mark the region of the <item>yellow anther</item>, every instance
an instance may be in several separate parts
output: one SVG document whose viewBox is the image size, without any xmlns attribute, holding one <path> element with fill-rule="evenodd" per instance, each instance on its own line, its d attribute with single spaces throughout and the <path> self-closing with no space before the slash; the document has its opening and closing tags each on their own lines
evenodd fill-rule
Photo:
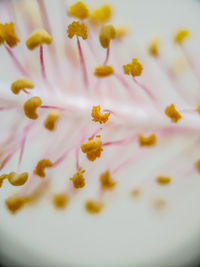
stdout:
<svg viewBox="0 0 200 267">
<path fill-rule="evenodd" d="M 102 174 L 101 173 L 100 179 L 101 187 L 105 190 L 109 190 L 114 188 L 116 184 L 116 181 L 115 181 L 111 178 L 109 170 L 107 171 Z"/>
<path fill-rule="evenodd" d="M 11 185 L 12 184 L 14 186 L 21 186 L 25 184 L 28 178 L 28 173 L 26 172 L 19 174 L 16 173 L 16 172 L 12 172 L 8 174 L 4 174 L 0 176 L 0 188 L 2 185 L 4 180 L 7 179 Z"/>
<path fill-rule="evenodd" d="M 182 44 L 189 36 L 190 35 L 188 30 L 186 29 L 182 29 L 180 30 L 175 34 L 174 38 L 174 42 L 178 44 Z"/>
<path fill-rule="evenodd" d="M 97 25 L 101 23 L 105 23 L 106 22 L 111 18 L 112 14 L 112 10 L 110 6 L 109 5 L 105 5 L 101 7 L 90 12 L 90 20 L 92 24 Z"/>
<path fill-rule="evenodd" d="M 74 174 L 72 178 L 69 179 L 73 182 L 73 184 L 74 188 L 78 189 L 79 188 L 83 188 L 85 185 L 85 179 L 83 175 L 83 173 L 86 171 L 81 169 L 83 168 L 80 168 L 79 171 Z"/>
<path fill-rule="evenodd" d="M 196 161 L 195 165 L 198 172 L 200 173 L 200 159 Z"/>
<path fill-rule="evenodd" d="M 26 88 L 30 89 L 34 88 L 34 84 L 29 79 L 25 78 L 21 79 L 19 79 L 12 83 L 11 86 L 11 91 L 15 94 L 17 94 L 21 91 L 19 90 L 28 89 Z"/>
<path fill-rule="evenodd" d="M 110 40 L 115 38 L 116 36 L 116 32 L 115 28 L 111 25 L 103 25 L 101 28 L 99 36 L 99 40 L 103 48 L 108 48 L 110 44 Z"/>
<path fill-rule="evenodd" d="M 196 111 L 200 114 L 200 106 L 199 103 L 196 107 Z"/>
<path fill-rule="evenodd" d="M 93 106 L 91 116 L 93 117 L 93 121 L 97 122 L 101 123 L 99 124 L 105 123 L 107 122 L 110 115 L 110 112 L 102 113 L 100 111 L 101 107 L 100 109 L 100 105 L 96 106 Z"/>
<path fill-rule="evenodd" d="M 97 160 L 95 159 L 101 156 L 101 152 L 103 151 L 102 146 L 102 142 L 100 138 L 100 136 L 96 136 L 96 138 L 95 139 L 89 138 L 87 142 L 86 142 L 81 145 L 81 149 L 83 153 L 86 153 L 86 155 L 88 159 L 88 160 L 92 161 Z"/>
<path fill-rule="evenodd" d="M 170 104 L 172 105 L 167 106 L 165 110 L 165 114 L 170 118 L 172 122 L 176 123 L 182 118 L 181 114 L 177 111 L 174 104 Z"/>
<path fill-rule="evenodd" d="M 132 188 L 131 195 L 132 197 L 137 198 L 140 196 L 141 192 L 140 188 L 134 188 L 133 190 Z"/>
<path fill-rule="evenodd" d="M 69 38 L 73 38 L 74 34 L 75 35 L 82 37 L 85 41 L 86 40 L 88 36 L 87 35 L 87 27 L 83 24 L 81 24 L 77 21 L 75 21 L 73 22 L 69 25 L 67 30 L 68 36 Z"/>
<path fill-rule="evenodd" d="M 14 214 L 20 210 L 26 203 L 26 199 L 22 198 L 24 197 L 13 196 L 11 197 L 9 197 L 5 202 L 5 204 L 8 210 L 13 214 Z"/>
<path fill-rule="evenodd" d="M 58 209 L 62 209 L 66 207 L 68 200 L 68 198 L 66 194 L 65 193 L 61 193 L 59 194 L 55 194 L 53 197 L 53 202 L 54 206 Z"/>
<path fill-rule="evenodd" d="M 99 201 L 89 200 L 85 203 L 85 208 L 87 211 L 88 212 L 94 214 L 101 212 L 101 211 L 103 207 L 103 203 Z"/>
<path fill-rule="evenodd" d="M 161 175 L 163 176 L 158 176 L 157 179 L 156 179 L 159 184 L 164 185 L 169 184 L 171 182 L 171 178 L 169 176 L 165 176 Z"/>
<path fill-rule="evenodd" d="M 153 134 L 147 137 L 145 137 L 141 134 L 138 135 L 139 139 L 139 142 L 140 146 L 152 146 L 156 144 L 156 136 L 157 135 Z"/>
<path fill-rule="evenodd" d="M 116 39 L 120 40 L 125 36 L 129 33 L 127 32 L 129 32 L 127 27 L 123 26 L 120 26 L 116 28 Z"/>
<path fill-rule="evenodd" d="M 143 68 L 141 63 L 139 62 L 137 58 L 133 58 L 131 63 L 127 64 L 128 65 L 123 65 L 124 73 L 128 75 L 130 75 L 130 74 L 134 77 L 136 76 L 140 76 L 142 72 Z"/>
<path fill-rule="evenodd" d="M 28 173 L 26 172 L 20 174 L 14 173 L 16 172 L 12 172 L 8 175 L 8 179 L 9 183 L 13 185 L 14 186 L 21 186 L 25 184 L 28 178 Z"/>
<path fill-rule="evenodd" d="M 149 48 L 148 49 L 150 54 L 155 57 L 159 56 L 160 51 L 159 50 L 160 43 L 160 39 L 156 37 L 157 38 L 152 39 L 149 44 Z"/>
<path fill-rule="evenodd" d="M 5 42 L 6 42 L 8 46 L 13 47 L 15 47 L 19 41 L 19 39 L 15 32 L 15 26 L 13 22 L 10 23 L 0 24 L 0 44 L 4 43 Z"/>
<path fill-rule="evenodd" d="M 157 211 L 159 211 L 166 207 L 167 206 L 167 202 L 163 199 L 159 199 L 161 198 L 158 199 L 154 199 L 152 203 L 153 204 L 153 208 Z"/>
<path fill-rule="evenodd" d="M 60 112 L 57 110 L 53 110 L 51 111 L 50 111 L 44 123 L 44 126 L 47 130 L 52 131 L 54 130 L 57 122 L 60 117 Z"/>
<path fill-rule="evenodd" d="M 42 104 L 42 102 L 40 98 L 41 97 L 35 96 L 31 98 L 25 102 L 24 107 L 24 112 L 27 117 L 33 120 L 36 120 L 38 118 L 38 114 L 36 112 L 37 108 Z"/>
<path fill-rule="evenodd" d="M 46 168 L 49 168 L 53 166 L 52 162 L 50 160 L 46 159 L 43 159 L 39 161 L 36 166 L 34 172 L 34 174 L 40 176 L 41 178 L 45 177 L 45 172 L 44 172 Z"/>
<path fill-rule="evenodd" d="M 8 175 L 6 174 L 2 174 L 0 177 L 0 187 L 2 187 L 4 180 L 8 178 Z"/>
<path fill-rule="evenodd" d="M 28 49 L 32 50 L 39 46 L 44 44 L 48 44 L 48 45 L 52 43 L 52 38 L 49 33 L 45 30 L 39 30 L 34 32 L 27 38 L 26 43 L 26 45 Z"/>
<path fill-rule="evenodd" d="M 89 16 L 89 12 L 87 6 L 82 2 L 80 1 L 70 6 L 68 11 L 69 15 L 70 15 L 77 18 L 81 19 L 85 19 L 86 18 Z"/>
<path fill-rule="evenodd" d="M 94 75 L 98 77 L 104 77 L 112 75 L 114 71 L 112 66 L 109 65 L 105 66 L 99 65 L 95 67 L 95 70 Z"/>
</svg>

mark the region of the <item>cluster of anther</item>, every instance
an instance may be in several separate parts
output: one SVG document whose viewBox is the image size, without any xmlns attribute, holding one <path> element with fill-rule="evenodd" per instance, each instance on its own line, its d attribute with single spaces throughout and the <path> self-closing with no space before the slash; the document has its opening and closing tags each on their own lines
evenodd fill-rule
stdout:
<svg viewBox="0 0 200 267">
<path fill-rule="evenodd" d="M 69 38 L 76 36 L 84 71 L 85 73 L 85 68 L 79 38 L 80 36 L 85 41 L 88 37 L 87 27 L 82 21 L 86 19 L 94 25 L 101 25 L 99 33 L 99 41 L 101 46 L 107 50 L 107 56 L 109 56 L 109 50 L 111 41 L 116 38 L 121 38 L 126 32 L 126 28 L 115 28 L 113 25 L 105 24 L 111 17 L 111 8 L 107 5 L 95 10 L 89 10 L 87 6 L 81 2 L 77 2 L 69 7 L 68 12 L 69 16 L 79 19 L 79 21 L 74 21 L 67 27 L 67 33 Z M 92 162 L 101 157 L 103 146 L 100 134 L 95 137 L 91 137 L 80 145 L 80 149 L 86 156 L 88 160 Z M 34 32 L 27 38 L 26 45 L 29 50 L 33 50 L 40 46 L 42 58 L 43 49 L 43 45 L 50 45 L 52 42 L 52 36 L 44 29 Z M 15 31 L 14 23 L 0 24 L 0 44 L 5 44 L 12 48 L 18 44 L 19 39 Z M 42 99 L 38 96 L 31 96 L 24 104 L 24 115 L 31 120 L 37 120 L 39 116 L 38 110 L 42 105 Z M 25 184 L 29 176 L 27 172 L 22 173 L 10 172 L 12 173 L 0 175 L 0 188 L 6 179 L 12 186 L 21 186 Z M 35 88 L 33 83 L 28 77 L 23 77 L 11 83 L 11 91 L 17 96 L 21 91 L 28 94 Z M 20 197 L 16 195 L 11 197 L 6 200 L 6 205 L 10 212 L 14 214 L 27 203 L 30 202 L 31 197 Z M 143 67 L 137 58 L 133 58 L 130 63 L 122 66 L 125 75 L 132 75 L 134 79 L 142 74 Z M 54 131 L 61 114 L 57 109 L 51 109 L 44 121 L 44 127 L 50 131 Z M 91 117 L 94 122 L 102 124 L 107 122 L 112 112 L 101 112 L 101 107 L 98 105 L 92 107 Z M 111 172 L 108 170 L 101 175 L 99 180 L 102 190 L 112 190 L 116 185 L 116 181 L 112 179 Z M 97 65 L 94 70 L 94 75 L 99 78 L 106 77 L 114 74 L 114 69 L 112 65 L 107 65 L 108 57 L 103 65 Z M 48 159 L 41 159 L 35 167 L 34 174 L 41 178 L 45 178 L 45 169 L 53 167 L 55 164 Z M 80 189 L 84 187 L 86 183 L 84 176 L 85 170 L 79 167 L 74 175 L 70 179 L 75 189 Z M 170 118 L 173 123 L 177 123 L 183 116 L 176 109 L 175 104 L 170 104 L 163 112 Z M 103 207 L 103 202 L 95 200 L 88 200 L 85 205 L 86 210 L 91 213 L 99 213 Z M 141 147 L 146 146 L 152 146 L 156 144 L 156 135 L 152 134 L 148 136 L 144 136 L 140 133 L 138 136 L 138 142 Z M 68 201 L 68 196 L 64 193 L 54 195 L 53 200 L 54 205 L 60 209 L 65 207 Z M 149 43 L 149 52 L 153 57 L 158 57 L 160 53 L 159 47 L 160 45 L 160 40 L 156 38 Z M 178 32 L 174 38 L 175 43 L 181 45 L 189 35 L 188 31 L 184 29 Z M 168 184 L 172 181 L 170 177 L 161 175 L 157 177 L 157 182 L 163 185 Z M 41 61 L 44 78 L 46 77 L 43 59 Z M 200 163 L 198 160 L 195 167 L 200 171 Z M 200 104 L 195 110 L 200 114 Z M 139 194 L 135 191 L 134 196 Z"/>
</svg>

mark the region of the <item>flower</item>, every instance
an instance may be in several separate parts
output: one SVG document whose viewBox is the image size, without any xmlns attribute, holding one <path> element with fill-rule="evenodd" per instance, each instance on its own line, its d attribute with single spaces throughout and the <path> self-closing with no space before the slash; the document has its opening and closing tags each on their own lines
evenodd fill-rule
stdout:
<svg viewBox="0 0 200 267">
<path fill-rule="evenodd" d="M 50 200 L 48 203 L 56 208 L 55 217 L 59 217 L 59 210 L 63 209 L 67 216 L 76 212 L 80 214 L 79 225 L 69 218 L 72 223 L 71 231 L 76 232 L 76 236 L 81 236 L 85 231 L 84 215 L 95 224 L 101 218 L 107 219 L 108 214 L 113 215 L 120 207 L 115 201 L 120 195 L 122 204 L 131 194 L 133 203 L 138 195 L 138 203 L 143 199 L 150 201 L 150 195 L 154 193 L 152 188 L 162 196 L 157 203 L 161 210 L 168 207 L 168 201 L 165 193 L 177 183 L 179 176 L 186 178 L 187 170 L 191 171 L 191 176 L 199 175 L 198 152 L 190 157 L 188 151 L 196 149 L 198 143 L 199 121 L 199 108 L 195 84 L 191 83 L 191 91 L 187 84 L 181 83 L 171 68 L 158 43 L 154 41 L 144 52 L 141 47 L 137 50 L 133 40 L 129 39 L 129 34 L 118 34 L 119 27 L 110 21 L 112 10 L 108 5 L 93 9 L 82 2 L 74 2 L 67 7 L 62 5 L 61 13 L 65 18 L 59 17 L 62 23 L 59 27 L 48 12 L 48 2 L 36 1 L 32 5 L 38 5 L 42 16 L 38 20 L 27 3 L 27 12 L 22 12 L 23 27 L 8 9 L 10 20 L 0 25 L 0 48 L 6 56 L 6 61 L 11 71 L 8 83 L 0 84 L 3 89 L 0 93 L 0 114 L 1 118 L 0 183 L 2 192 L 1 203 L 8 212 L 15 215 L 14 220 L 32 209 L 31 204 L 35 204 L 33 210 L 40 209 L 40 199 Z M 187 49 L 186 33 L 177 48 L 187 62 L 187 71 L 191 73 L 189 80 L 198 82 L 198 71 L 195 60 Z M 115 231 L 120 215 L 116 215 L 117 221 L 106 224 L 111 231 Z M 43 185 L 46 189 L 39 194 L 37 190 L 37 185 Z M 100 224 L 92 234 L 102 233 Z M 185 73 L 179 73 L 182 80 L 187 79 Z M 128 213 L 135 213 L 127 206 Z M 5 7 L 9 7 L 10 3 L 4 3 Z M 125 46 L 125 37 L 129 40 Z M 180 144 L 182 138 L 187 141 Z M 57 35 L 52 29 L 56 27 Z M 132 228 L 136 227 L 131 220 Z M 109 231 L 105 226 L 105 233 Z M 179 170 L 185 174 L 180 175 Z M 173 38 L 167 42 L 173 42 Z M 122 231 L 117 231 L 117 235 Z"/>
</svg>

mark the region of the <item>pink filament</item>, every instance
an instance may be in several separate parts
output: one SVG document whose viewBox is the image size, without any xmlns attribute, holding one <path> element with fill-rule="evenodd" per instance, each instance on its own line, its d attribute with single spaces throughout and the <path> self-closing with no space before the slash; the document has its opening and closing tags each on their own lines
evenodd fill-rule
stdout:
<svg viewBox="0 0 200 267">
<path fill-rule="evenodd" d="M 77 35 L 77 44 L 80 58 L 83 74 L 83 79 L 85 86 L 86 91 L 88 94 L 88 85 L 89 85 L 87 72 L 86 67 L 86 66 L 82 50 L 79 38 L 78 37 Z"/>
<path fill-rule="evenodd" d="M 107 65 L 109 59 L 110 51 L 110 45 L 107 49 L 106 53 L 106 57 L 104 62 L 103 65 Z"/>
<path fill-rule="evenodd" d="M 16 57 L 13 52 L 8 46 L 4 45 L 5 48 L 9 54 L 13 61 L 15 65 L 18 70 L 23 76 L 30 77 L 29 75 L 19 61 Z"/>
<path fill-rule="evenodd" d="M 65 152 L 54 162 L 53 167 L 56 167 L 65 160 L 74 149 L 74 147 L 71 147 L 70 149 Z"/>
<path fill-rule="evenodd" d="M 137 134 L 133 133 L 135 134 L 133 134 L 130 136 L 123 139 L 122 139 L 115 141 L 111 141 L 105 142 L 101 145 L 103 146 L 118 145 L 126 145 L 130 143 L 135 141 L 137 138 Z"/>
<path fill-rule="evenodd" d="M 41 69 L 42 75 L 44 80 L 46 80 L 46 73 L 44 61 L 43 51 L 43 47 L 41 44 L 40 49 L 40 59 Z"/>
<path fill-rule="evenodd" d="M 136 101 L 136 96 L 133 92 L 133 88 L 129 85 L 123 77 L 124 76 L 122 76 L 119 74 L 115 72 L 114 74 L 117 79 L 124 87 L 128 92 L 133 100 Z"/>
</svg>

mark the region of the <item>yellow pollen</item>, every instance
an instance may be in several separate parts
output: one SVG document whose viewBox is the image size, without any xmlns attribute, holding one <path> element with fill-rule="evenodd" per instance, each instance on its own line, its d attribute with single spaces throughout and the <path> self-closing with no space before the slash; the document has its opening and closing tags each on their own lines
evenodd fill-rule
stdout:
<svg viewBox="0 0 200 267">
<path fill-rule="evenodd" d="M 82 2 L 80 1 L 70 6 L 68 11 L 69 15 L 77 18 L 82 20 L 83 19 L 87 18 L 89 16 L 89 12 L 87 6 Z"/>
<path fill-rule="evenodd" d="M 133 58 L 131 63 L 127 64 L 128 65 L 123 65 L 124 73 L 128 75 L 130 75 L 130 73 L 133 77 L 137 76 L 140 76 L 142 72 L 143 68 L 140 62 L 139 62 L 137 58 Z"/>
<path fill-rule="evenodd" d="M 200 159 L 196 161 L 195 165 L 198 172 L 200 173 Z"/>
<path fill-rule="evenodd" d="M 81 24 L 77 21 L 73 21 L 68 27 L 67 31 L 68 35 L 69 38 L 73 38 L 74 34 L 75 35 L 82 37 L 85 41 L 86 40 L 88 36 L 87 35 L 87 27 L 83 24 Z"/>
<path fill-rule="evenodd" d="M 110 115 L 110 112 L 102 113 L 100 111 L 101 107 L 100 109 L 100 105 L 96 106 L 93 106 L 91 116 L 93 117 L 93 121 L 97 122 L 101 123 L 99 124 L 105 123 L 107 122 Z"/>
<path fill-rule="evenodd" d="M 180 30 L 175 34 L 174 38 L 174 42 L 178 44 L 182 44 L 189 36 L 190 35 L 188 30 L 186 29 L 182 29 Z"/>
<path fill-rule="evenodd" d="M 163 176 L 158 176 L 156 180 L 157 180 L 158 183 L 162 185 L 166 185 L 170 183 L 171 182 L 171 178 L 169 176 L 165 176 L 161 175 Z"/>
<path fill-rule="evenodd" d="M 85 179 L 83 175 L 83 173 L 86 171 L 81 169 L 83 168 L 80 168 L 79 171 L 74 174 L 72 178 L 69 178 L 73 183 L 74 188 L 79 189 L 79 188 L 83 188 L 85 185 Z"/>
<path fill-rule="evenodd" d="M 119 26 L 117 27 L 116 28 L 116 39 L 120 40 L 125 36 L 127 35 L 129 31 L 127 27 L 123 26 Z"/>
<path fill-rule="evenodd" d="M 11 185 L 16 186 L 21 186 L 25 184 L 28 178 L 28 173 L 26 172 L 20 174 L 14 173 L 16 172 L 12 172 L 8 174 L 4 174 L 0 176 L 0 188 L 2 185 L 4 180 L 7 179 Z"/>
<path fill-rule="evenodd" d="M 199 103 L 196 107 L 196 111 L 200 114 L 200 106 Z"/>
<path fill-rule="evenodd" d="M 102 146 L 102 142 L 100 138 L 100 136 L 96 136 L 96 138 L 95 139 L 89 138 L 88 141 L 82 144 L 81 147 L 82 152 L 85 153 L 88 159 L 88 160 L 93 161 L 97 159 L 95 158 L 99 158 L 101 155 L 102 150 L 103 152 Z"/>
<path fill-rule="evenodd" d="M 14 186 L 21 186 L 25 184 L 28 178 L 28 173 L 26 172 L 20 174 L 14 173 L 16 172 L 12 172 L 8 175 L 8 179 L 9 183 L 13 185 Z"/>
<path fill-rule="evenodd" d="M 140 188 L 134 188 L 133 190 L 132 188 L 131 195 L 132 197 L 137 198 L 140 196 L 141 192 Z"/>
<path fill-rule="evenodd" d="M 156 136 L 157 135 L 153 134 L 147 137 L 145 137 L 141 134 L 138 135 L 139 139 L 139 142 L 140 146 L 152 146 L 156 144 Z"/>
<path fill-rule="evenodd" d="M 114 71 L 112 66 L 108 66 L 110 65 L 104 66 L 99 65 L 95 67 L 95 70 L 94 75 L 101 78 L 104 77 L 106 77 L 112 75 Z"/>
<path fill-rule="evenodd" d="M 172 105 L 167 106 L 165 110 L 165 114 L 170 118 L 172 122 L 176 123 L 182 118 L 181 114 L 177 111 L 174 104 L 170 104 Z"/>
<path fill-rule="evenodd" d="M 115 39 L 116 36 L 116 32 L 115 28 L 111 25 L 103 25 L 101 28 L 99 36 L 99 40 L 101 44 L 102 47 L 104 48 L 108 48 L 110 44 L 110 40 L 113 39 Z"/>
<path fill-rule="evenodd" d="M 4 43 L 5 42 L 6 42 L 8 46 L 13 47 L 15 47 L 19 41 L 19 39 L 15 32 L 15 26 L 13 22 L 10 23 L 0 24 L 0 44 Z"/>
<path fill-rule="evenodd" d="M 114 71 L 112 66 L 109 65 L 105 66 L 99 65 L 95 67 L 95 70 L 94 75 L 98 77 L 104 77 L 112 75 Z"/>
<path fill-rule="evenodd" d="M 2 187 L 4 180 L 8 178 L 8 175 L 6 174 L 2 174 L 0 177 L 0 189 Z"/>
<path fill-rule="evenodd" d="M 26 88 L 30 89 L 34 88 L 34 84 L 30 80 L 26 78 L 21 78 L 23 79 L 19 79 L 15 81 L 11 84 L 11 91 L 15 94 L 17 94 L 21 91 L 19 90 L 28 89 Z"/>
<path fill-rule="evenodd" d="M 113 189 L 115 187 L 116 183 L 116 181 L 115 181 L 111 178 L 109 170 L 107 171 L 102 174 L 101 173 L 100 180 L 100 181 L 102 189 L 107 190 Z"/>
<path fill-rule="evenodd" d="M 61 193 L 59 194 L 55 194 L 53 197 L 53 202 L 54 206 L 58 209 L 62 209 L 66 207 L 68 200 L 68 198 L 66 194 L 65 193 Z"/>
<path fill-rule="evenodd" d="M 112 10 L 110 6 L 109 5 L 105 5 L 101 7 L 90 12 L 90 20 L 93 25 L 98 25 L 98 24 L 107 22 L 111 17 L 112 13 Z"/>
<path fill-rule="evenodd" d="M 99 201 L 89 200 L 85 203 L 85 208 L 87 211 L 88 212 L 92 214 L 96 214 L 100 212 L 101 212 L 101 211 L 103 207 L 103 203 Z"/>
<path fill-rule="evenodd" d="M 25 204 L 26 203 L 26 199 L 22 198 L 24 197 L 13 196 L 11 197 L 9 197 L 5 202 L 5 204 L 8 210 L 13 214 L 14 214 L 20 210 Z"/>
<path fill-rule="evenodd" d="M 152 39 L 149 44 L 149 52 L 152 56 L 156 57 L 159 56 L 159 51 L 160 53 L 159 49 L 160 43 L 160 39 L 156 37 L 157 38 Z"/>
<path fill-rule="evenodd" d="M 31 98 L 25 102 L 24 107 L 24 112 L 27 117 L 33 120 L 36 120 L 38 118 L 38 114 L 36 112 L 37 108 L 42 104 L 41 98 L 37 96 L 35 96 Z"/>
<path fill-rule="evenodd" d="M 60 117 L 60 112 L 57 110 L 53 110 L 51 111 L 50 111 L 44 123 L 44 126 L 47 130 L 52 131 L 55 129 L 56 124 Z"/>
<path fill-rule="evenodd" d="M 45 177 L 45 168 L 49 168 L 53 166 L 52 162 L 50 160 L 46 159 L 43 159 L 39 161 L 36 166 L 34 172 L 34 174 L 40 176 L 41 178 Z"/>
<path fill-rule="evenodd" d="M 26 45 L 28 49 L 32 50 L 41 45 L 45 44 L 50 45 L 52 42 L 52 38 L 49 33 L 45 30 L 39 30 L 34 32 L 27 38 L 26 43 Z"/>
</svg>

